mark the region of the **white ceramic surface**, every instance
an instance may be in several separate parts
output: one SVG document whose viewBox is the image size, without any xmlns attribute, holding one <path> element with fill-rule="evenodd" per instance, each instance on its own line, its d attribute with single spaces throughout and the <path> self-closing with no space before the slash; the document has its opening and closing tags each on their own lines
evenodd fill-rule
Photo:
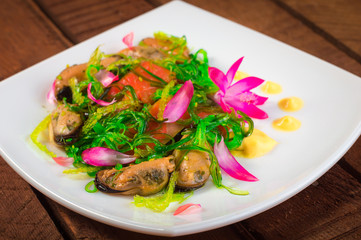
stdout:
<svg viewBox="0 0 361 240">
<path fill-rule="evenodd" d="M 118 227 L 143 233 L 166 236 L 177 236 L 209 230 L 230 224 L 247 218 L 262 212 L 288 199 L 312 183 L 337 162 L 360 135 L 361 109 L 353 106 L 361 106 L 361 82 L 360 78 L 328 63 L 254 31 L 215 15 L 179 1 L 167 4 L 94 37 L 31 67 L 5 80 L 0 83 L 0 110 L 1 114 L 0 135 L 0 153 L 11 167 L 28 182 L 50 198 L 71 209 L 90 218 Z M 202 204 L 202 213 L 183 217 L 175 217 L 171 214 L 178 206 L 173 204 L 163 213 L 155 213 L 143 208 L 134 208 L 130 197 L 111 196 L 101 193 L 90 194 L 84 191 L 84 185 L 91 179 L 74 179 L 62 174 L 64 168 L 56 164 L 48 157 L 33 148 L 29 141 L 29 134 L 48 113 L 45 96 L 54 78 L 67 64 L 71 64 L 86 62 L 92 51 L 100 44 L 103 51 L 110 53 L 125 47 L 121 40 L 123 36 L 132 31 L 135 33 L 135 43 L 159 30 L 178 36 L 186 35 L 192 50 L 203 48 L 208 51 L 210 64 L 226 71 L 231 64 L 241 56 L 246 56 L 240 69 L 252 75 L 282 84 L 284 90 L 281 94 L 272 96 L 262 108 L 269 113 L 270 119 L 255 122 L 257 127 L 279 142 L 278 146 L 269 154 L 261 158 L 249 160 L 239 159 L 242 165 L 261 180 L 255 183 L 241 182 L 225 177 L 225 184 L 250 191 L 249 196 L 234 196 L 224 190 L 215 188 L 210 181 L 191 198 L 187 202 Z M 305 104 L 301 111 L 290 114 L 302 121 L 302 127 L 296 132 L 280 132 L 272 129 L 271 124 L 273 120 L 286 114 L 279 110 L 276 105 L 279 100 L 289 96 L 297 96 L 303 99 Z"/>
</svg>

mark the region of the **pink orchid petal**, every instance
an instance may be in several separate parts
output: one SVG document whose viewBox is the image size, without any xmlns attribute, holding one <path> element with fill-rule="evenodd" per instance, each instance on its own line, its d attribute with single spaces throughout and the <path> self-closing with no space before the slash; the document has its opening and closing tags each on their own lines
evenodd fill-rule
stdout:
<svg viewBox="0 0 361 240">
<path fill-rule="evenodd" d="M 196 204 L 190 203 L 181 206 L 177 208 L 173 215 L 175 216 L 178 215 L 182 215 L 198 213 L 201 209 L 201 205 L 200 204 Z"/>
<path fill-rule="evenodd" d="M 239 59 L 238 59 L 230 68 L 227 73 L 226 76 L 228 82 L 228 86 L 230 86 L 233 81 L 235 75 L 244 57 L 243 57 Z"/>
<path fill-rule="evenodd" d="M 226 91 L 226 90 L 230 84 L 228 82 L 226 77 L 223 72 L 218 69 L 213 67 L 209 67 L 208 70 L 209 76 L 212 81 L 218 86 L 223 93 L 227 92 Z"/>
<path fill-rule="evenodd" d="M 84 150 L 81 155 L 84 162 L 90 165 L 97 166 L 114 166 L 118 163 L 123 164 L 127 164 L 135 161 L 136 157 L 119 152 L 112 149 L 101 147 L 95 147 Z"/>
<path fill-rule="evenodd" d="M 134 34 L 135 33 L 131 32 L 125 36 L 122 40 L 125 45 L 127 45 L 128 48 L 132 48 L 133 46 Z"/>
<path fill-rule="evenodd" d="M 237 111 L 237 110 L 241 111 L 247 115 L 252 118 L 259 119 L 264 119 L 268 118 L 268 114 L 257 107 L 251 104 L 250 104 L 243 102 L 239 102 L 241 101 L 234 103 L 227 102 L 233 109 Z"/>
<path fill-rule="evenodd" d="M 264 97 L 254 94 L 256 98 L 255 102 L 254 100 L 254 105 L 263 105 L 268 99 L 268 97 Z"/>
<path fill-rule="evenodd" d="M 119 76 L 117 75 L 115 75 L 111 72 L 104 69 L 101 69 L 100 71 L 95 74 L 96 79 L 100 82 L 101 82 L 104 87 L 108 87 L 110 84 L 119 79 Z"/>
<path fill-rule="evenodd" d="M 223 111 L 228 113 L 232 111 L 231 108 L 232 108 L 236 111 L 238 110 L 243 112 L 253 118 L 263 119 L 268 118 L 268 114 L 253 105 L 263 105 L 268 98 L 259 96 L 249 91 L 258 86 L 265 81 L 261 79 L 256 77 L 248 77 L 236 82 L 232 86 L 232 82 L 237 71 L 243 59 L 243 57 L 235 62 L 228 71 L 225 76 L 219 69 L 215 68 L 209 68 L 209 75 L 212 80 L 220 89 L 213 97 L 215 102 L 221 106 Z"/>
<path fill-rule="evenodd" d="M 242 92 L 241 94 L 237 95 L 226 95 L 223 100 L 231 105 L 237 105 L 237 102 L 241 102 L 254 105 L 262 105 L 268 99 L 267 97 L 263 97 L 251 92 L 247 91 L 248 92 Z"/>
<path fill-rule="evenodd" d="M 68 166 L 72 164 L 73 164 L 74 160 L 74 158 L 70 157 L 53 157 L 53 160 L 58 164 L 64 166 Z"/>
<path fill-rule="evenodd" d="M 242 93 L 243 92 L 248 91 L 260 85 L 264 82 L 264 80 L 256 77 L 249 77 L 242 79 L 239 81 L 238 81 L 232 85 L 228 88 L 226 94 L 229 95 L 237 95 Z"/>
<path fill-rule="evenodd" d="M 55 94 L 56 82 L 56 78 L 53 82 L 52 86 L 48 93 L 47 94 L 47 101 L 51 104 L 55 104 L 57 101 Z"/>
<path fill-rule="evenodd" d="M 230 152 L 224 142 L 223 136 L 219 145 L 216 140 L 214 147 L 214 153 L 218 161 L 221 168 L 232 177 L 243 181 L 258 181 L 258 179 L 241 166 Z"/>
<path fill-rule="evenodd" d="M 87 91 L 88 97 L 88 98 L 100 105 L 103 106 L 107 106 L 113 104 L 115 102 L 117 101 L 114 98 L 111 102 L 107 102 L 102 100 L 98 100 L 92 95 L 91 90 L 92 83 L 90 83 L 89 82 Z"/>
<path fill-rule="evenodd" d="M 214 98 L 213 98 L 216 103 L 220 105 L 223 111 L 226 112 L 230 113 L 231 111 L 231 110 L 227 104 L 225 103 L 223 93 L 219 91 L 214 95 Z"/>
<path fill-rule="evenodd" d="M 163 115 L 164 120 L 165 119 L 169 119 L 165 123 L 171 123 L 176 121 L 182 117 L 185 112 L 186 112 L 194 93 L 194 88 L 191 80 L 187 80 L 184 84 L 177 92 L 173 97 L 168 103 L 165 108 Z"/>
</svg>

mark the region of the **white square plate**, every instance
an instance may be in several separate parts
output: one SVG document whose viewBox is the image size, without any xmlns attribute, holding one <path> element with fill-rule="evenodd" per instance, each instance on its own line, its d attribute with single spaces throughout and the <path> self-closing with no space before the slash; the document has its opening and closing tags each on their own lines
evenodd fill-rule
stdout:
<svg viewBox="0 0 361 240">
<path fill-rule="evenodd" d="M 360 78 L 321 60 L 240 25 L 185 3 L 176 1 L 165 5 L 107 31 L 33 66 L 15 75 L 0 83 L 1 120 L 0 129 L 0 152 L 9 165 L 28 182 L 49 197 L 74 211 L 93 219 L 118 227 L 143 233 L 166 236 L 177 236 L 209 230 L 240 221 L 266 210 L 286 200 L 309 185 L 323 174 L 339 160 L 359 136 L 361 129 L 361 108 L 352 106 L 361 106 L 361 82 Z M 49 158 L 40 153 L 29 143 L 29 135 L 37 125 L 48 113 L 45 96 L 53 80 L 66 65 L 86 62 L 94 49 L 100 44 L 102 50 L 108 53 L 115 52 L 125 47 L 120 39 L 133 30 L 135 34 L 135 43 L 157 31 L 161 31 L 178 36 L 186 35 L 189 46 L 194 50 L 202 48 L 208 51 L 210 64 L 226 71 L 234 61 L 243 56 L 245 57 L 240 69 L 252 75 L 281 84 L 283 88 L 283 93 L 271 97 L 262 108 L 270 115 L 269 119 L 255 122 L 257 127 L 279 142 L 276 148 L 269 154 L 263 157 L 249 160 L 239 159 L 242 165 L 261 180 L 255 183 L 241 182 L 225 177 L 227 185 L 250 191 L 249 196 L 235 196 L 222 189 L 217 189 L 210 181 L 186 201 L 202 204 L 202 213 L 176 218 L 172 214 L 177 207 L 174 203 L 164 213 L 155 213 L 147 209 L 133 207 L 131 197 L 111 196 L 98 192 L 90 195 L 83 188 L 91 179 L 74 179 L 61 173 L 65 169 L 56 164 Z M 280 132 L 272 129 L 271 124 L 274 119 L 287 115 L 277 108 L 277 101 L 288 96 L 297 96 L 303 99 L 305 104 L 303 109 L 291 115 L 301 120 L 302 126 L 297 132 Z"/>
</svg>

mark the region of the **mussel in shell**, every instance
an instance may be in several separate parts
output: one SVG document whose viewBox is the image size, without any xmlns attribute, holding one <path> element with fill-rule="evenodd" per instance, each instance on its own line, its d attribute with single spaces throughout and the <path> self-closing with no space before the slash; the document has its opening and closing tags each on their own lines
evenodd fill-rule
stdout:
<svg viewBox="0 0 361 240">
<path fill-rule="evenodd" d="M 167 157 L 148 161 L 126 167 L 119 170 L 115 169 L 102 170 L 97 173 L 95 180 L 95 185 L 100 192 L 113 193 L 124 195 L 133 195 L 137 194 L 143 196 L 154 194 L 162 190 L 168 183 L 171 174 L 175 168 L 175 166 L 172 155 Z"/>
<path fill-rule="evenodd" d="M 81 127 L 83 122 L 81 116 L 77 113 L 70 110 L 69 108 L 62 104 L 59 104 L 56 108 L 51 115 L 50 134 L 50 138 L 54 140 L 55 143 L 62 146 L 65 145 L 69 145 L 75 142 L 80 132 Z"/>
<path fill-rule="evenodd" d="M 208 179 L 210 175 L 210 170 L 209 170 L 211 162 L 208 153 L 203 151 L 192 150 L 185 154 L 185 152 L 177 150 L 174 153 L 176 165 L 179 166 L 179 175 L 176 183 L 177 189 L 185 191 L 195 189 L 203 186 Z"/>
</svg>

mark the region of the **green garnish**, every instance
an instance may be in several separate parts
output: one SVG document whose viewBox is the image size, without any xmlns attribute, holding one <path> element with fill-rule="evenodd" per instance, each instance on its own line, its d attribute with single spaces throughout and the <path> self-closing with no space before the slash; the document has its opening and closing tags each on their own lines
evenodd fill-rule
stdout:
<svg viewBox="0 0 361 240">
<path fill-rule="evenodd" d="M 145 207 L 150 209 L 156 212 L 161 212 L 165 210 L 170 204 L 170 203 L 175 202 L 181 203 L 193 195 L 193 192 L 187 193 L 176 193 L 174 192 L 175 186 L 176 181 L 178 177 L 179 172 L 173 172 L 170 179 L 167 187 L 166 190 L 153 196 L 149 197 L 144 197 L 137 195 L 134 196 L 134 205 L 138 207 Z"/>
<path fill-rule="evenodd" d="M 99 190 L 95 187 L 94 180 L 90 181 L 85 187 L 85 190 L 89 193 L 94 193 L 98 191 Z"/>
<path fill-rule="evenodd" d="M 46 146 L 39 142 L 38 139 L 39 135 L 45 130 L 47 129 L 51 121 L 51 115 L 49 115 L 41 121 L 31 134 L 30 137 L 33 143 L 41 150 L 51 157 L 56 157 L 56 154 L 48 150 Z"/>
</svg>

